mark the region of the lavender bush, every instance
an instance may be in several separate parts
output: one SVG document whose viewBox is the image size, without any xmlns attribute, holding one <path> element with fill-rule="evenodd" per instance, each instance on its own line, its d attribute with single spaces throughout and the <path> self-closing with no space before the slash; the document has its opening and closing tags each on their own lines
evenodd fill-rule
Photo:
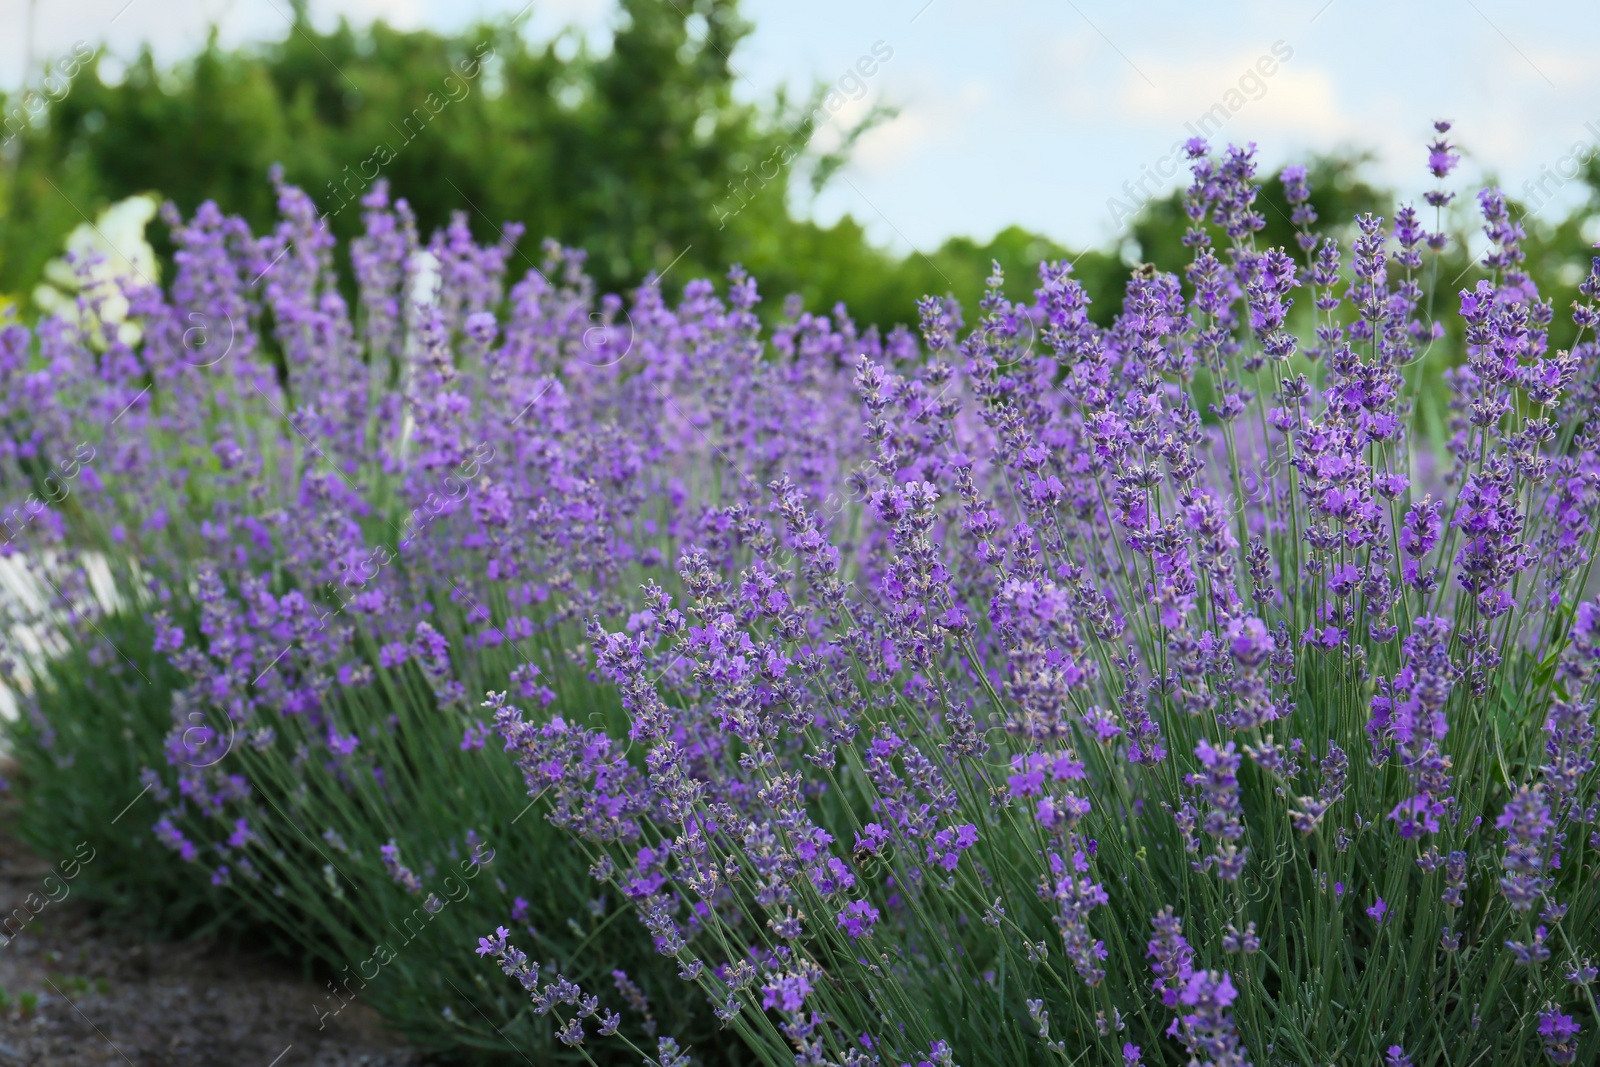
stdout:
<svg viewBox="0 0 1600 1067">
<path fill-rule="evenodd" d="M 142 619 L 149 654 L 177 675 L 164 739 L 124 735 L 143 761 L 141 825 L 199 891 L 246 908 L 324 963 L 344 996 L 368 997 L 424 1042 L 573 1059 L 844 1064 L 1589 1062 L 1597 1055 L 1594 711 L 1600 680 L 1600 612 L 1590 583 L 1600 491 L 1598 259 L 1566 352 L 1544 344 L 1552 314 L 1521 269 L 1520 230 L 1498 191 L 1478 197 L 1490 250 L 1466 290 L 1439 275 L 1455 156 L 1440 125 L 1426 210 L 1355 220 L 1347 246 L 1317 226 L 1303 170 L 1287 169 L 1299 247 L 1259 250 L 1253 150 L 1192 145 L 1190 263 L 1181 276 L 1142 266 L 1112 327 L 1094 326 L 1068 264 L 1044 264 L 1033 303 L 1007 303 L 995 278 L 971 328 L 951 300 L 923 301 L 920 342 L 787 308 L 764 339 L 755 284 L 735 269 L 724 292 L 694 281 L 672 305 L 654 279 L 626 300 L 594 294 L 576 253 L 559 248 L 507 289 L 516 233 L 482 247 L 460 222 L 422 246 L 404 208 L 375 189 L 343 297 L 330 239 L 303 194 L 280 188 L 281 225 L 263 238 L 211 208 L 174 225 L 178 275 L 125 294 L 141 339 L 96 324 L 94 309 L 0 336 L 12 535 L 40 592 L 18 612 L 13 666 L 27 711 L 15 732 L 32 797 L 58 795 L 128 762 L 89 757 L 118 741 L 37 662 L 55 651 L 131 688 L 147 655 L 109 637 L 89 560 L 110 559 L 117 611 Z M 1411 398 L 1441 377 L 1452 399 L 1448 434 L 1420 441 Z"/>
<path fill-rule="evenodd" d="M 487 705 L 549 818 L 589 852 L 598 881 L 630 899 L 654 944 L 765 1064 L 1272 1063 L 1576 1063 L 1596 1058 L 1597 819 L 1593 711 L 1600 680 L 1600 605 L 1584 600 L 1597 536 L 1600 258 L 1572 312 L 1582 333 L 1570 352 L 1545 349 L 1551 314 L 1522 270 L 1518 228 L 1497 190 L 1481 193 L 1489 277 L 1459 293 L 1465 351 L 1444 352 L 1432 258 L 1444 245 L 1445 188 L 1427 195 L 1432 229 L 1415 209 L 1357 220 L 1349 249 L 1313 231 L 1302 170 L 1286 172 L 1302 233 L 1298 250 L 1257 249 L 1253 150 L 1230 148 L 1219 158 L 1195 141 L 1187 203 L 1193 261 L 1180 276 L 1141 268 L 1113 327 L 1096 329 L 1066 265 L 1044 264 L 1033 306 L 1011 306 L 993 288 L 972 331 L 940 300 L 921 305 L 926 360 L 898 367 L 870 355 L 855 361 L 869 462 L 855 474 L 871 520 L 860 535 L 819 514 L 814 492 L 782 477 L 726 508 L 727 530 L 680 555 L 680 595 L 651 584 L 627 627 L 590 626 L 597 661 L 632 717 L 628 741 L 492 692 Z M 479 943 L 576 1045 L 590 1028 L 584 989 L 531 963 L 503 927 Z M 1414 381 L 1443 372 L 1454 397 L 1441 463 L 1409 432 Z M 1440 122 L 1428 163 L 1442 183 L 1457 161 Z"/>
<path fill-rule="evenodd" d="M 281 187 L 282 224 L 263 238 L 208 205 L 191 221 L 167 214 L 179 252 L 170 290 L 136 278 L 125 295 L 140 334 L 109 326 L 89 295 L 66 317 L 4 332 L 10 555 L 33 594 L 10 602 L 8 679 L 25 704 L 13 738 L 24 769 L 25 825 L 38 842 L 108 840 L 104 884 L 174 923 L 239 908 L 332 974 L 329 997 L 305 1010 L 336 1015 L 350 998 L 372 1002 L 422 1044 L 562 1056 L 547 1027 L 458 947 L 486 922 L 509 921 L 570 972 L 628 992 L 631 1031 L 646 1040 L 666 1016 L 686 1041 L 714 1022 L 699 996 L 616 920 L 616 899 L 591 896 L 582 858 L 530 809 L 516 773 L 486 747 L 493 728 L 465 694 L 494 686 L 621 733 L 627 724 L 613 689 L 593 682 L 582 651 L 584 616 L 625 618 L 623 597 L 720 516 L 719 455 L 763 471 L 808 470 L 819 485 L 835 477 L 850 385 L 840 357 L 859 346 L 883 354 L 877 333 L 794 312 L 770 339 L 793 358 L 764 362 L 753 284 L 736 276 L 731 304 L 697 282 L 674 309 L 648 284 L 631 303 L 594 294 L 577 252 L 553 246 L 507 294 L 503 280 L 517 232 L 478 246 L 461 221 L 422 246 L 405 207 L 377 189 L 367 200 L 366 237 L 351 248 L 356 310 L 342 297 L 332 243 L 304 194 Z M 889 345 L 915 349 L 903 331 Z"/>
</svg>

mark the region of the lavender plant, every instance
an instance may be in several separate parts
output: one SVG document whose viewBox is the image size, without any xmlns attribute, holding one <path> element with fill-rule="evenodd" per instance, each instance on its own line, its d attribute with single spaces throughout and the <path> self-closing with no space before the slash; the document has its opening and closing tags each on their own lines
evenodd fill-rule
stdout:
<svg viewBox="0 0 1600 1067">
<path fill-rule="evenodd" d="M 625 627 L 590 623 L 590 645 L 632 720 L 627 739 L 493 691 L 485 704 L 550 820 L 592 857 L 594 877 L 631 902 L 650 939 L 764 1064 L 1207 1064 L 1591 1062 L 1600 1052 L 1594 986 L 1600 899 L 1593 713 L 1600 682 L 1600 611 L 1590 585 L 1600 487 L 1600 349 L 1594 341 L 1600 257 L 1572 311 L 1581 335 L 1571 350 L 1549 352 L 1544 332 L 1553 315 L 1521 268 L 1520 231 L 1498 190 L 1481 193 L 1489 277 L 1458 293 L 1465 349 L 1446 353 L 1433 272 L 1455 156 L 1442 122 L 1432 148 L 1434 230 L 1411 208 L 1357 220 L 1349 247 L 1304 227 L 1299 251 L 1258 248 L 1254 150 L 1190 143 L 1189 264 L 1182 276 L 1140 268 L 1112 327 L 1096 328 L 1068 264 L 1043 264 L 1033 305 L 1008 304 L 996 283 L 964 337 L 958 310 L 934 298 L 921 304 L 926 359 L 902 365 L 861 355 L 854 371 L 869 462 L 855 473 L 869 508 L 859 532 L 818 511 L 814 491 L 783 476 L 725 507 L 725 536 L 691 542 L 678 557 L 679 591 L 652 582 Z M 531 965 L 504 926 L 479 942 L 574 1046 L 593 1036 L 582 985 Z M 1454 416 L 1438 456 L 1412 433 L 1415 381 L 1443 373 Z"/>
<path fill-rule="evenodd" d="M 710 1019 L 698 996 L 615 921 L 617 898 L 592 887 L 580 858 L 534 815 L 511 768 L 484 750 L 493 729 L 463 697 L 492 685 L 620 732 L 626 723 L 613 690 L 592 681 L 582 653 L 584 615 L 625 618 L 623 594 L 677 552 L 680 538 L 722 521 L 717 454 L 761 470 L 808 469 L 818 485 L 836 476 L 850 384 L 840 352 L 885 349 L 875 333 L 796 312 L 771 338 L 791 358 L 764 362 L 753 284 L 736 273 L 729 303 L 696 282 L 675 309 L 649 284 L 631 302 L 595 296 L 577 252 L 552 246 L 508 294 L 502 281 L 516 232 L 478 246 L 461 222 L 422 246 L 403 202 L 391 205 L 381 187 L 367 199 L 367 236 L 350 249 L 358 293 L 353 314 L 340 294 L 331 241 L 303 193 L 279 187 L 283 223 L 265 238 L 207 205 L 190 221 L 169 213 L 179 268 L 168 292 L 146 284 L 129 293 L 143 343 L 94 330 L 94 308 L 5 334 L 12 442 L 8 487 L 26 491 L 55 456 L 86 456 L 65 487 L 19 502 L 7 545 L 41 595 L 7 603 L 18 633 L 42 634 L 50 656 L 19 642 L 8 671 L 26 706 L 15 733 L 34 836 L 134 837 L 126 866 L 104 865 L 108 887 L 129 881 L 200 910 L 243 910 L 332 976 L 329 998 L 305 1009 L 325 1018 L 352 997 L 373 1003 L 422 1045 L 561 1057 L 548 1028 L 529 1026 L 530 1009 L 453 948 L 486 921 L 508 921 L 568 972 L 627 991 L 630 1031 L 645 1040 L 669 1017 L 683 1040 L 698 1040 Z M 94 605 L 89 575 L 100 558 L 116 562 L 113 597 L 136 622 L 114 628 Z M 59 677 L 62 658 L 93 663 L 91 692 L 122 682 L 115 694 L 92 700 Z M 130 689 L 167 724 L 113 732 Z M 143 799 L 124 823 L 115 808 Z"/>
<path fill-rule="evenodd" d="M 1432 229 L 1414 209 L 1356 220 L 1349 247 L 1316 230 L 1305 174 L 1287 171 L 1298 249 L 1258 249 L 1254 150 L 1191 144 L 1190 264 L 1181 276 L 1140 267 L 1114 324 L 1096 327 L 1068 264 L 1043 264 L 1033 303 L 1008 303 L 995 276 L 972 329 L 950 299 L 921 303 L 921 342 L 789 308 L 764 338 L 751 279 L 690 283 L 674 306 L 654 279 L 626 300 L 594 294 L 577 253 L 559 248 L 508 287 L 516 231 L 485 247 L 460 222 L 422 244 L 404 206 L 374 189 L 344 298 L 329 237 L 303 193 L 280 186 L 281 225 L 261 238 L 211 207 L 173 225 L 178 274 L 123 294 L 140 336 L 93 332 L 93 310 L 0 334 L 11 539 L 44 593 L 13 611 L 16 670 L 69 647 L 95 667 L 137 662 L 105 634 L 90 575 L 93 553 L 115 560 L 120 600 L 176 675 L 165 738 L 142 751 L 143 828 L 207 894 L 243 905 L 323 964 L 343 998 L 367 996 L 424 1042 L 569 1058 L 899 1064 L 1587 1061 L 1597 1054 L 1594 703 L 1600 684 L 1600 608 L 1594 597 L 1600 265 L 1582 287 L 1572 348 L 1548 351 L 1549 308 L 1521 269 L 1520 230 L 1499 192 L 1482 193 L 1487 277 L 1451 298 L 1438 272 L 1455 158 L 1444 123 L 1430 148 Z M 26 683 L 19 741 L 33 778 L 59 783 L 114 761 L 82 759 L 106 710 Z M 1441 378 L 1452 396 L 1447 434 L 1418 440 L 1412 397 Z M 514 982 L 470 958 L 471 938 Z"/>
</svg>

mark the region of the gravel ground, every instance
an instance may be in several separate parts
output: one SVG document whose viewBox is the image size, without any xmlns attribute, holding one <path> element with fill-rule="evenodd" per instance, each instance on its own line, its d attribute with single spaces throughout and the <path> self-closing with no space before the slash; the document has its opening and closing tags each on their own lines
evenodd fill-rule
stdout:
<svg viewBox="0 0 1600 1067">
<path fill-rule="evenodd" d="M 95 925 L 70 895 L 58 903 L 47 903 L 18 935 L 0 945 L 0 1067 L 336 1067 L 417 1067 L 423 1060 L 381 1029 L 374 1015 L 357 1003 L 341 1013 L 319 1032 L 315 1010 L 327 993 L 278 961 L 228 953 L 204 942 L 135 944 Z M 0 824 L 0 919 L 35 894 L 34 906 L 46 896 L 45 878 L 53 873 L 51 863 L 31 854 Z"/>
</svg>

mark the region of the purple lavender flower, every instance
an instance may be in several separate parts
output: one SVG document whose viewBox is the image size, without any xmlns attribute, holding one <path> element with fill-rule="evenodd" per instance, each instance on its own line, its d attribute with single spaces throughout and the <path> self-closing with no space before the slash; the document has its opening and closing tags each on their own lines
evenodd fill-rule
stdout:
<svg viewBox="0 0 1600 1067">
<path fill-rule="evenodd" d="M 1210 809 L 1201 824 L 1205 832 L 1217 841 L 1217 850 L 1200 865 L 1202 869 L 1215 867 L 1218 877 L 1225 881 L 1236 881 L 1242 873 L 1249 856 L 1249 846 L 1241 847 L 1235 843 L 1245 834 L 1237 773 L 1242 759 L 1231 741 L 1219 750 L 1203 738 L 1194 749 L 1203 769 L 1202 773 L 1187 776 L 1186 783 L 1197 790 Z"/>
<path fill-rule="evenodd" d="M 1545 1044 L 1545 1054 L 1552 1064 L 1563 1065 L 1576 1063 L 1577 1041 L 1581 1028 L 1571 1016 L 1562 1013 L 1553 1006 L 1548 1006 L 1538 1014 L 1539 1022 L 1538 1031 Z"/>
<path fill-rule="evenodd" d="M 1385 759 L 1392 750 L 1384 745 L 1392 740 L 1398 747 L 1403 765 L 1410 774 L 1415 793 L 1392 808 L 1389 818 L 1397 823 L 1402 837 L 1439 832 L 1439 819 L 1450 808 L 1450 762 L 1440 749 L 1449 727 L 1443 710 L 1458 670 L 1448 656 L 1449 621 L 1438 617 L 1422 617 L 1414 621 L 1414 632 L 1403 642 L 1404 668 L 1391 680 L 1380 683 L 1379 694 L 1371 699 L 1372 716 L 1367 728 L 1375 753 Z"/>
<path fill-rule="evenodd" d="M 933 841 L 927 848 L 927 860 L 948 871 L 954 871 L 958 865 L 961 853 L 975 845 L 978 840 L 977 828 L 971 824 L 965 824 L 957 827 L 944 829 L 934 834 Z"/>
<path fill-rule="evenodd" d="M 797 1012 L 802 1009 L 805 999 L 812 991 L 812 986 L 806 975 L 796 974 L 780 976 L 761 987 L 763 1009 L 774 1009 L 785 1012 Z"/>
<path fill-rule="evenodd" d="M 1192 963 L 1194 955 L 1182 933 L 1182 922 L 1169 907 L 1150 921 L 1157 935 L 1147 944 L 1147 955 L 1152 961 L 1151 966 L 1156 978 L 1153 988 L 1168 1008 L 1177 1007 L 1179 995 L 1193 973 Z"/>
<path fill-rule="evenodd" d="M 1249 667 L 1260 666 L 1276 648 L 1276 643 L 1262 620 L 1253 616 L 1231 622 L 1227 632 L 1230 651 L 1241 665 Z"/>
<path fill-rule="evenodd" d="M 380 854 L 383 865 L 390 878 L 408 893 L 413 894 L 421 893 L 423 887 L 421 881 L 414 872 L 400 862 L 399 848 L 392 837 L 388 843 L 380 847 Z"/>
<path fill-rule="evenodd" d="M 1541 786 L 1523 787 L 1508 801 L 1495 826 L 1506 833 L 1502 867 L 1507 872 L 1500 882 L 1501 890 L 1513 908 L 1519 911 L 1529 911 L 1546 891 L 1550 881 L 1545 875 L 1547 861 L 1545 840 L 1554 830 L 1554 820 Z"/>
<path fill-rule="evenodd" d="M 541 269 L 509 279 L 514 237 L 480 247 L 461 217 L 427 240 L 381 187 L 368 196 L 349 287 L 309 197 L 278 182 L 281 222 L 261 238 L 211 206 L 173 225 L 176 281 L 124 294 L 144 333 L 134 345 L 61 318 L 0 330 L 0 513 L 8 556 L 63 584 L 48 613 L 7 627 L 63 626 L 110 679 L 120 659 L 96 637 L 80 544 L 138 547 L 156 653 L 182 675 L 161 767 L 140 780 L 163 805 L 156 838 L 227 895 L 259 892 L 261 841 L 282 839 L 251 761 L 283 758 L 341 856 L 376 850 L 392 893 L 443 910 L 388 837 L 394 814 L 457 767 L 483 773 L 495 730 L 541 810 L 526 823 L 591 853 L 595 914 L 624 908 L 662 962 L 600 961 L 664 1066 L 684 1059 L 641 990 L 655 980 L 693 982 L 723 1024 L 760 1004 L 799 1063 L 877 1059 L 955 1066 L 915 1013 L 978 1019 L 1003 979 L 984 938 L 1018 936 L 1036 972 L 1055 966 L 1021 902 L 1036 894 L 1096 1007 L 1079 1021 L 1132 1064 L 1163 1040 L 1127 994 L 1114 932 L 1140 894 L 1229 905 L 1190 921 L 1209 943 L 1191 948 L 1170 910 L 1155 918 L 1148 948 L 1156 990 L 1193 1062 L 1240 1062 L 1274 1005 L 1231 1006 L 1289 988 L 1362 990 L 1404 950 L 1413 990 L 1476 981 L 1466 961 L 1492 936 L 1534 1005 L 1593 981 L 1584 938 L 1595 831 L 1593 696 L 1600 665 L 1600 609 L 1584 598 L 1600 515 L 1599 261 L 1563 334 L 1531 279 L 1522 224 L 1502 192 L 1481 195 L 1488 268 L 1447 313 L 1423 248 L 1444 248 L 1442 183 L 1415 208 L 1354 220 L 1353 242 L 1321 234 L 1305 167 L 1280 172 L 1302 258 L 1266 245 L 1254 146 L 1213 152 L 1197 138 L 1183 204 L 1191 262 L 1138 269 L 1115 307 L 1096 309 L 1068 263 L 1042 263 L 1033 296 L 1017 300 L 996 268 L 976 310 L 939 296 L 918 303 L 921 337 L 786 303 L 767 332 L 749 276 L 599 296 L 575 252 L 549 246 Z M 617 1033 L 622 1019 L 561 974 L 542 977 L 502 927 L 479 943 L 570 1045 Z M 1314 921 L 1381 884 L 1391 896 L 1364 909 L 1376 927 L 1445 905 L 1440 953 L 1362 928 L 1338 945 Z M 1440 1006 L 1451 1039 L 1478 1043 L 1519 1026 L 1485 991 L 1464 987 Z M 561 947 L 569 916 L 542 914 L 546 895 L 503 884 L 484 906 Z M 237 322 L 239 345 L 222 365 L 199 367 L 182 340 L 192 312 Z M 58 769 L 75 753 L 25 684 L 21 722 Z M 1539 1020 L 1551 1060 L 1578 1055 L 1577 1027 L 1551 1003 Z M 1437 442 L 1414 385 L 1447 364 L 1448 406 Z M 1047 1051 L 1070 1008 L 1030 988 L 1023 996 Z M 1511 922 L 1501 931 L 1471 873 L 1497 862 Z M 447 753 L 417 752 L 416 714 L 453 716 Z M 41 470 L 72 482 L 72 509 L 26 496 Z M 1306 928 L 1286 935 L 1255 892 L 1316 894 L 1282 903 Z M 1390 1063 L 1438 1059 L 1436 1039 L 1410 1030 Z M 1428 166 L 1440 184 L 1459 169 L 1440 122 Z M 1517 786 L 1488 835 L 1470 814 L 1497 803 L 1507 775 Z M 934 950 L 953 978 L 931 992 L 916 967 Z M 487 718 L 462 714 L 468 689 L 490 686 Z M 314 798 L 349 794 L 372 802 L 323 811 Z M 1284 850 L 1252 867 L 1250 845 L 1269 838 Z M 1373 857 L 1419 865 L 1380 880 Z M 1346 753 L 1365 711 L 1369 753 Z M 467 834 L 472 867 L 487 866 L 485 842 Z"/>
<path fill-rule="evenodd" d="M 1437 178 L 1442 179 L 1448 176 L 1460 161 L 1460 156 L 1453 154 L 1453 147 L 1446 142 L 1443 135 L 1450 130 L 1452 123 L 1443 119 L 1434 123 L 1435 132 L 1440 135 L 1436 141 L 1429 146 L 1429 170 Z"/>
<path fill-rule="evenodd" d="M 837 926 L 842 929 L 853 939 L 859 939 L 869 935 L 872 928 L 880 919 L 880 912 L 867 901 L 852 901 L 839 912 L 837 918 Z"/>
<path fill-rule="evenodd" d="M 1091 987 L 1098 985 L 1105 977 L 1103 963 L 1109 954 L 1102 940 L 1095 939 L 1089 930 L 1087 918 L 1090 911 L 1109 902 L 1109 898 L 1102 886 L 1092 880 L 1088 860 L 1083 850 L 1076 850 L 1070 860 L 1063 860 L 1057 853 L 1050 856 L 1051 871 L 1055 878 L 1054 897 L 1060 909 L 1055 921 L 1062 934 L 1066 954 L 1085 984 Z"/>
</svg>

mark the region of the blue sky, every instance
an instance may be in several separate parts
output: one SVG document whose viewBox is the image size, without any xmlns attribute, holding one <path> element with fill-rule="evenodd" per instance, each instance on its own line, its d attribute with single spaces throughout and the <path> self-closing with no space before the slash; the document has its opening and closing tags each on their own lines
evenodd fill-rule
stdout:
<svg viewBox="0 0 1600 1067">
<path fill-rule="evenodd" d="M 862 139 L 851 165 L 814 201 L 805 196 L 795 207 L 825 222 L 852 213 L 883 245 L 928 248 L 956 233 L 984 238 L 1014 222 L 1075 246 L 1112 244 L 1121 236 L 1113 197 L 1131 207 L 1125 182 L 1163 190 L 1181 182 L 1152 176 L 1188 124 L 1209 113 L 1216 140 L 1257 141 L 1267 168 L 1339 147 L 1373 150 L 1372 176 L 1410 196 L 1427 186 L 1424 145 L 1434 117 L 1452 117 L 1467 160 L 1460 174 L 1462 189 L 1493 177 L 1515 191 L 1544 174 L 1552 217 L 1579 192 L 1549 176 L 1600 141 L 1600 66 L 1589 55 L 1600 41 L 1600 4 L 1570 2 L 1528 5 L 1502 0 L 1379 3 L 1362 0 L 1137 4 L 1058 0 L 744 0 L 756 31 L 733 57 L 742 96 L 765 101 L 780 84 L 801 93 L 818 83 L 835 84 L 875 46 L 893 51 L 846 105 L 821 142 L 877 102 L 898 108 L 900 114 Z M 275 0 L 39 0 L 33 35 L 35 56 L 68 50 L 76 40 L 105 41 L 115 55 L 132 56 L 146 39 L 167 59 L 196 46 L 214 21 L 228 43 L 281 35 L 289 4 Z M 516 13 L 526 0 L 312 0 L 315 21 L 383 15 L 398 25 L 457 28 L 478 18 Z M 537 3 L 524 22 L 531 37 L 549 36 L 572 24 L 603 48 L 614 13 L 610 0 L 553 0 Z M 0 83 L 15 88 L 22 76 L 29 0 L 0 0 Z"/>
</svg>

